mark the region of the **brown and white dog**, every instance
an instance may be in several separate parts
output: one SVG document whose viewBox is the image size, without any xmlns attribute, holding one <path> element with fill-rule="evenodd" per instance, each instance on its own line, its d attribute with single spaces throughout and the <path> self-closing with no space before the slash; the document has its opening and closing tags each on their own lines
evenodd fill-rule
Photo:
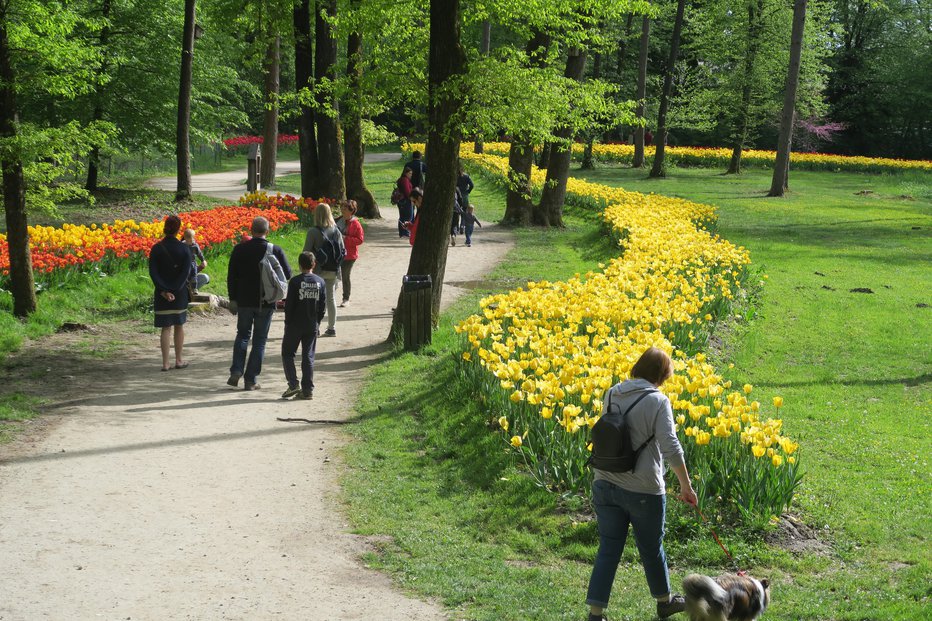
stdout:
<svg viewBox="0 0 932 621">
<path fill-rule="evenodd" d="M 691 621 L 754 621 L 763 613 L 770 601 L 769 581 L 756 579 L 749 576 L 728 574 L 715 578 L 690 573 L 682 582 L 686 603 L 686 613 Z"/>
</svg>

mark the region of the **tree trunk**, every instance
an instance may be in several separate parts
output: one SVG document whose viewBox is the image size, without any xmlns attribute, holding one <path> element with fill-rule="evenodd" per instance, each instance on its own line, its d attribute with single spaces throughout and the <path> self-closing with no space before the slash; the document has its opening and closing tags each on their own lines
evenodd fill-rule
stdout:
<svg viewBox="0 0 932 621">
<path fill-rule="evenodd" d="M 636 115 L 643 119 L 645 111 L 646 85 L 647 71 L 649 48 L 650 18 L 645 15 L 642 19 L 642 30 L 640 41 L 637 85 L 635 98 L 637 102 Z M 639 125 L 635 128 L 634 137 L 634 154 L 632 164 L 633 169 L 644 167 L 645 155 L 644 143 L 645 129 L 643 125 Z"/>
<path fill-rule="evenodd" d="M 316 114 L 318 151 L 318 161 L 320 169 L 320 189 L 323 195 L 330 199 L 341 200 L 346 198 L 344 163 L 344 156 L 342 148 L 342 129 L 340 123 L 338 100 L 332 92 L 322 92 L 317 94 L 318 113 Z M 332 82 L 336 77 L 337 47 L 331 24 L 322 17 L 322 13 L 326 13 L 330 18 L 336 17 L 337 5 L 336 0 L 317 0 L 316 19 L 315 79 L 319 84 L 324 77 Z"/>
<path fill-rule="evenodd" d="M 731 159 L 726 174 L 740 174 L 743 146 L 747 141 L 749 126 L 750 109 L 753 92 L 753 84 L 756 59 L 759 49 L 761 31 L 763 27 L 762 18 L 763 8 L 763 0 L 748 0 L 748 35 L 744 67 L 744 80 L 742 86 L 742 98 L 738 112 Z"/>
<path fill-rule="evenodd" d="M 679 46 L 686 0 L 678 0 L 677 9 L 668 62 L 665 73 L 658 117 L 658 124 L 655 139 L 655 156 L 649 177 L 654 178 L 665 177 L 664 159 L 667 134 L 666 120 L 672 88 L 673 79 Z"/>
<path fill-rule="evenodd" d="M 362 138 L 362 111 L 359 104 L 362 98 L 361 87 L 363 46 L 361 33 L 353 32 L 348 35 L 347 48 L 347 74 L 349 78 L 351 95 L 347 103 L 347 120 L 344 138 L 345 142 L 346 168 L 346 193 L 348 198 L 356 201 L 359 216 L 372 219 L 381 217 L 375 198 L 365 184 L 364 173 L 364 162 L 365 148 Z M 358 8 L 359 0 L 355 0 L 351 5 L 354 11 Z"/>
<path fill-rule="evenodd" d="M 547 174 L 539 205 L 533 211 L 532 218 L 534 223 L 543 226 L 563 227 L 562 213 L 565 200 L 567 183 L 572 151 L 572 143 L 573 133 L 571 129 L 561 129 L 554 133 L 557 137 L 565 139 L 566 143 L 557 143 L 553 145 L 548 164 Z M 586 60 L 586 51 L 577 48 L 569 50 L 566 66 L 565 77 L 578 81 L 583 79 Z"/>
<path fill-rule="evenodd" d="M 794 0 L 794 12 L 792 29 L 789 67 L 785 87 L 785 94 L 772 183 L 768 196 L 783 196 L 788 188 L 788 178 L 792 133 L 794 121 L 796 95 L 798 86 L 807 3 L 807 0 Z"/>
<path fill-rule="evenodd" d="M 509 151 L 509 169 L 508 174 L 509 186 L 507 191 L 506 208 L 503 223 L 522 226 L 530 225 L 533 206 L 531 199 L 531 174 L 534 161 L 534 146 L 526 137 L 514 136 Z M 528 66 L 542 67 L 545 62 L 546 53 L 551 41 L 550 36 L 535 29 L 525 48 Z"/>
<path fill-rule="evenodd" d="M 543 144 L 540 152 L 538 164 L 537 164 L 539 168 L 545 170 L 549 168 L 550 161 L 551 155 L 553 151 L 553 143 L 548 141 Z"/>
<path fill-rule="evenodd" d="M 491 21 L 487 19 L 483 21 L 483 27 L 480 51 L 482 55 L 487 57 L 490 53 L 491 37 Z M 484 152 L 484 137 L 477 134 L 474 145 L 474 153 L 481 154 Z"/>
<path fill-rule="evenodd" d="M 506 202 L 506 211 L 503 218 L 503 224 L 526 226 L 530 225 L 532 208 L 530 179 L 533 163 L 533 145 L 516 139 L 511 142 L 509 153 L 508 187 Z"/>
<path fill-rule="evenodd" d="M 103 58 L 96 74 L 97 87 L 92 116 L 93 121 L 98 122 L 103 119 L 103 104 L 105 88 L 102 83 L 102 77 L 107 69 L 106 55 L 110 32 L 110 25 L 108 20 L 102 27 L 98 39 Z M 98 181 L 100 162 L 100 145 L 94 145 L 91 150 L 89 158 L 85 189 L 90 192 L 98 190 Z M 109 20 L 111 14 L 112 0 L 103 0 L 101 11 L 102 19 Z"/>
<path fill-rule="evenodd" d="M 176 201 L 186 200 L 190 198 L 192 191 L 190 146 L 190 118 L 193 62 L 195 18 L 195 0 L 185 0 L 185 10 L 183 34 L 179 94 L 177 115 L 176 152 L 177 176 Z"/>
<path fill-rule="evenodd" d="M 432 312 L 435 323 L 439 312 L 449 239 L 459 156 L 460 136 L 450 126 L 451 120 L 458 116 L 462 101 L 452 92 L 443 93 L 443 89 L 464 72 L 466 60 L 465 53 L 460 44 L 460 0 L 430 0 L 430 40 L 428 72 L 428 110 L 429 126 L 427 148 L 430 158 L 430 173 L 427 177 L 424 200 L 420 211 L 418 228 L 407 271 L 407 275 L 430 275 L 433 283 L 432 296 Z M 399 334 L 400 318 L 396 312 L 392 329 L 392 336 Z"/>
<path fill-rule="evenodd" d="M 594 140 L 595 136 L 590 134 L 586 143 L 581 164 L 581 169 L 588 170 L 594 169 L 593 154 Z M 594 57 L 592 77 L 597 80 L 601 78 L 601 70 L 602 56 L 600 53 L 596 53 Z"/>
<path fill-rule="evenodd" d="M 315 127 L 315 116 L 312 106 L 301 104 L 298 118 L 299 152 L 301 175 L 301 193 L 303 197 L 320 197 L 318 188 L 319 180 L 319 168 Z M 295 88 L 298 93 L 311 86 L 313 71 L 313 54 L 310 25 L 310 0 L 299 0 L 293 11 L 293 21 L 295 36 Z"/>
<path fill-rule="evenodd" d="M 13 313 L 19 317 L 24 317 L 36 310 L 37 305 L 30 250 L 25 199 L 25 185 L 22 162 L 16 150 L 4 150 L 1 154 L 7 156 L 1 160 L 3 193 L 10 271 L 10 287 L 14 302 Z M 5 15 L 0 20 L 0 139 L 14 139 L 17 135 L 18 117 L 16 95 L 16 79 L 13 67 Z"/>
<path fill-rule="evenodd" d="M 275 186 L 278 139 L 278 119 L 280 80 L 280 36 L 274 36 L 269 43 L 264 64 L 264 97 L 265 105 L 261 159 L 260 182 L 261 186 L 270 188 Z"/>
</svg>

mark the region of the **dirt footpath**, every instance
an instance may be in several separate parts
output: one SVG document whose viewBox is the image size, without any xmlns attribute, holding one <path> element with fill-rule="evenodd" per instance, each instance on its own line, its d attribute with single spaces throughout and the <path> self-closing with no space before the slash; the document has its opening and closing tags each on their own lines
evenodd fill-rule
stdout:
<svg viewBox="0 0 932 621">
<path fill-rule="evenodd" d="M 338 423 L 350 419 L 366 368 L 386 353 L 385 339 L 410 251 L 407 241 L 398 238 L 390 207 L 384 220 L 371 222 L 353 274 L 353 300 L 338 316 L 336 337 L 319 340 L 313 402 L 278 400 L 285 385 L 279 352 L 283 328 L 281 313 L 274 317 L 258 392 L 247 392 L 226 386 L 236 319 L 228 314 L 188 318 L 186 353 L 190 368 L 161 373 L 156 335 L 140 335 L 138 346 L 72 378 L 82 397 L 65 401 L 50 390 L 52 425 L 43 433 L 0 448 L 0 619 L 205 619 L 414 620 L 446 618 L 439 605 L 411 598 L 395 589 L 388 578 L 364 567 L 358 559 L 367 548 L 365 539 L 348 533 L 338 500 L 339 448 L 346 440 Z M 504 257 L 512 242 L 508 232 L 491 225 L 478 231 L 473 247 L 450 247 L 446 279 L 447 283 L 479 280 Z M 311 424 L 278 422 L 275 417 L 299 417 L 328 422 Z M 443 301 L 448 304 L 461 290 L 446 284 Z M 61 381 L 50 367 L 50 389 Z"/>
</svg>

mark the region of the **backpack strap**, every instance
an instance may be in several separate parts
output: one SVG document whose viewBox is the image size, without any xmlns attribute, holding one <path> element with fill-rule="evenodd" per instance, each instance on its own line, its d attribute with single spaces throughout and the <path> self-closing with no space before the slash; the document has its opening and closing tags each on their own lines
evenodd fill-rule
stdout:
<svg viewBox="0 0 932 621">
<path fill-rule="evenodd" d="M 638 403 L 647 396 L 652 393 L 657 392 L 656 390 L 647 390 L 635 400 L 629 408 L 622 415 L 622 419 L 626 418 L 627 416 Z M 635 451 L 636 456 L 655 438 L 655 433 L 651 433 L 650 437 L 641 444 Z M 609 409 L 611 406 L 611 400 L 612 394 L 610 391 L 609 396 Z"/>
</svg>

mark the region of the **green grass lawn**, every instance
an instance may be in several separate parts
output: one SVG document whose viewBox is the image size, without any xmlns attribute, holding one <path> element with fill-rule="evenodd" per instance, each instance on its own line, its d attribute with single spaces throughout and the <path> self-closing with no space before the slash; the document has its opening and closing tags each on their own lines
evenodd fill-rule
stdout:
<svg viewBox="0 0 932 621">
<path fill-rule="evenodd" d="M 930 331 L 928 318 L 930 201 L 929 185 L 920 177 L 793 172 L 790 197 L 763 199 L 770 177 L 765 170 L 728 178 L 707 170 L 673 170 L 667 180 L 647 180 L 643 172 L 604 167 L 585 174 L 590 180 L 640 191 L 679 196 L 720 206 L 719 233 L 749 248 L 753 261 L 769 275 L 750 324 L 728 328 L 716 360 L 732 379 L 784 397 L 785 433 L 801 442 L 807 474 L 795 510 L 818 537 L 814 547 L 798 551 L 766 544 L 759 533 L 725 530 L 721 534 L 740 566 L 774 579 L 774 603 L 767 619 L 916 619 L 928 612 L 932 563 L 928 535 L 930 531 L 929 406 Z M 367 560 L 390 571 L 409 589 L 438 598 L 467 619 L 580 619 L 590 563 L 595 551 L 595 532 L 583 502 L 551 495 L 533 486 L 510 459 L 501 437 L 486 426 L 497 414 L 483 411 L 475 397 L 458 388 L 453 360 L 460 348 L 450 325 L 476 309 L 482 289 L 449 310 L 432 346 L 418 355 L 404 354 L 374 369 L 359 409 L 358 441 L 347 448 L 346 498 L 352 519 L 362 534 L 390 535 Z M 567 231 L 518 231 L 518 247 L 488 280 L 489 288 L 504 282 L 564 278 L 593 267 L 608 249 L 593 242 L 603 237 L 590 215 L 570 210 Z M 671 505 L 667 542 L 674 585 L 689 571 L 720 572 L 731 568 L 707 531 L 675 502 Z M 610 619 L 650 618 L 652 614 L 636 552 L 628 550 L 616 583 Z M 496 193 L 480 182 L 488 205 Z"/>
</svg>

